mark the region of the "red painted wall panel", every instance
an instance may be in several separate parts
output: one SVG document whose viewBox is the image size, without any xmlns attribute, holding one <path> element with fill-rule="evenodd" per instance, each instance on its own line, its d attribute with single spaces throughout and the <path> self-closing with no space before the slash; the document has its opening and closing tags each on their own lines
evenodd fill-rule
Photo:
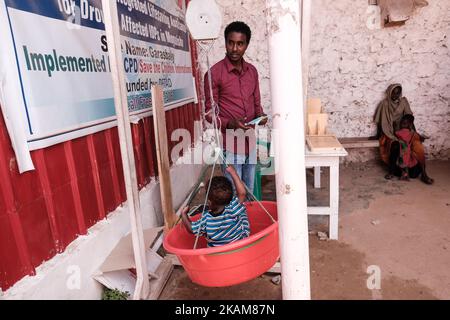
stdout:
<svg viewBox="0 0 450 320">
<path fill-rule="evenodd" d="M 87 228 L 93 226 L 99 219 L 100 215 L 97 203 L 92 204 L 92 197 L 95 193 L 95 184 L 90 159 L 86 155 L 88 147 L 87 140 L 83 137 L 78 139 L 72 140 L 72 149 L 77 177 L 77 183 L 79 187 L 81 204 L 84 217 L 85 224 Z"/>
<path fill-rule="evenodd" d="M 96 197 L 96 201 L 103 202 L 104 209 L 99 212 L 100 216 L 103 217 L 108 213 L 115 210 L 119 204 L 115 203 L 114 191 L 112 187 L 113 183 L 110 167 L 111 166 L 111 162 L 108 155 L 107 144 L 104 131 L 93 135 L 94 144 L 99 176 L 100 180 L 100 192 L 97 192 Z"/>
<path fill-rule="evenodd" d="M 38 199 L 25 205 L 18 211 L 18 215 L 24 230 L 24 235 L 30 256 L 31 262 L 34 267 L 38 266 L 43 262 L 54 256 L 57 252 L 51 233 L 50 225 L 47 214 L 44 198 L 42 196 Z"/>
<path fill-rule="evenodd" d="M 42 198 L 42 191 L 40 183 L 37 175 L 32 172 L 27 172 L 20 175 L 18 171 L 17 165 L 14 161 L 14 166 L 13 170 L 10 170 L 9 173 L 13 190 L 15 197 L 16 203 L 21 204 L 26 203 L 30 203 L 37 199 Z M 11 153 L 11 158 L 14 155 Z"/>
<path fill-rule="evenodd" d="M 47 169 L 49 182 L 52 188 L 52 190 L 69 183 L 70 179 L 67 166 L 66 157 L 62 143 L 57 145 L 53 146 L 43 149 L 43 153 L 44 157 L 45 165 Z"/>
<path fill-rule="evenodd" d="M 2 281 L 5 285 L 10 286 L 16 281 L 25 275 L 31 275 L 36 273 L 31 261 L 32 257 L 29 251 L 21 219 L 17 207 L 22 207 L 16 203 L 10 171 L 14 170 L 15 162 L 12 155 L 13 153 L 2 115 L 0 118 L 0 207 L 2 211 L 0 213 L 0 241 L 1 239 L 0 249 L 0 286 Z"/>
<path fill-rule="evenodd" d="M 152 157 L 152 161 L 153 171 L 155 174 L 155 176 L 159 176 L 158 175 L 157 154 L 155 146 L 156 141 L 155 141 L 153 116 L 149 117 L 148 116 L 147 121 L 148 125 L 150 134 L 149 138 L 150 142 Z"/>
<path fill-rule="evenodd" d="M 189 113 L 186 106 L 186 108 L 181 109 L 183 120 L 183 125 L 184 129 L 188 130 L 190 135 L 191 141 L 193 138 L 193 137 L 192 133 L 190 129 L 190 122 L 191 122 L 189 118 Z M 191 142 L 192 145 L 192 141 Z"/>
<path fill-rule="evenodd" d="M 91 227 L 109 213 L 115 210 L 126 198 L 117 128 L 113 128 L 106 131 L 70 141 L 71 156 L 67 151 L 68 146 L 63 144 L 32 152 L 32 158 L 37 170 L 19 175 L 13 155 L 9 139 L 0 139 L 2 150 L 8 150 L 1 154 L 13 201 L 10 209 L 18 221 L 13 226 L 3 197 L 0 198 L 0 288 L 6 290 L 23 277 L 34 272 L 34 268 L 61 252 L 87 228 Z M 133 139 L 135 146 L 135 154 L 140 188 L 146 185 L 157 172 L 156 153 L 154 146 L 153 118 L 149 117 L 135 125 Z M 189 105 L 167 112 L 168 138 L 176 128 L 187 128 L 192 131 L 196 105 Z M 23 244 L 20 250 L 17 244 L 17 239 L 21 233 L 17 226 L 22 230 Z M 4 197 L 3 189 L 9 187 L 3 180 L 1 192 Z M 73 163 L 72 175 L 70 171 L 70 156 Z M 178 142 L 170 142 L 170 151 Z M 108 147 L 108 138 L 111 146 L 112 158 Z M 0 126 L 5 131 L 3 117 Z M 77 204 L 82 215 L 76 210 Z M 89 151 L 92 145 L 95 152 Z M 79 199 L 79 203 L 75 203 L 75 199 Z"/>
<path fill-rule="evenodd" d="M 42 150 L 45 163 L 43 164 L 46 168 L 50 190 L 50 195 L 46 195 L 44 190 L 44 195 L 48 200 L 48 204 L 53 207 L 59 238 L 57 242 L 60 243 L 59 250 L 61 252 L 75 239 L 79 233 L 75 210 L 75 206 L 71 188 L 71 184 L 65 151 L 63 144 L 59 144 Z M 36 154 L 41 151 L 40 149 Z"/>
<path fill-rule="evenodd" d="M 14 239 L 13 231 L 10 225 L 9 217 L 4 210 L 4 206 L 0 205 L 1 210 L 0 215 L 0 230 L 1 228 L 0 237 L 0 283 L 2 288 L 8 288 L 24 276 L 28 274 L 28 270 L 22 265 L 18 253 L 18 248 Z"/>
<path fill-rule="evenodd" d="M 121 196 L 121 202 L 127 201 L 126 200 L 126 191 L 123 171 L 122 168 L 122 160 L 119 141 L 118 130 L 117 128 L 113 128 L 109 130 L 111 135 L 112 144 L 114 152 L 115 168 L 114 168 L 118 177 L 120 194 Z"/>
<path fill-rule="evenodd" d="M 60 242 L 60 252 L 63 252 L 68 245 L 74 240 L 76 239 L 79 234 L 77 222 L 74 207 L 74 205 L 71 192 L 71 188 L 69 184 L 66 184 L 53 190 L 53 193 L 51 198 L 53 202 L 56 219 L 57 226 L 59 233 L 59 237 L 58 242 Z"/>
<path fill-rule="evenodd" d="M 151 138 L 153 135 L 152 127 L 150 125 L 150 117 L 146 117 L 142 121 L 143 134 L 145 138 L 146 136 L 144 146 L 145 146 L 144 151 L 146 155 L 147 164 L 149 172 L 149 175 L 152 177 L 156 175 L 154 165 L 156 161 L 157 160 L 154 160 L 153 148 L 152 146 L 154 145 L 151 140 Z"/>
</svg>

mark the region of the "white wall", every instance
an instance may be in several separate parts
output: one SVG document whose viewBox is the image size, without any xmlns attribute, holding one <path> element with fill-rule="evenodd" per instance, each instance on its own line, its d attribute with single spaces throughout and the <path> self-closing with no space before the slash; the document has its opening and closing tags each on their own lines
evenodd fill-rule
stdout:
<svg viewBox="0 0 450 320">
<path fill-rule="evenodd" d="M 37 275 L 25 277 L 4 293 L 0 299 L 61 300 L 83 299 L 90 300 L 100 299 L 103 289 L 97 281 L 92 279 L 92 275 L 104 261 L 122 237 L 130 232 L 129 212 L 126 204 L 108 215 L 108 218 L 98 223 L 88 230 L 88 235 L 80 237 L 68 246 L 64 253 L 58 255 L 43 264 L 36 269 Z M 173 201 L 175 209 L 180 206 L 197 180 L 202 166 L 198 165 L 176 165 L 171 170 Z M 148 186 L 141 190 L 140 195 L 144 229 L 163 225 L 159 184 L 153 180 Z M 81 279 L 80 289 L 70 290 L 67 285 L 74 273 L 75 268 L 79 268 Z"/>
<path fill-rule="evenodd" d="M 325 105 L 325 110 L 331 114 L 331 129 L 340 136 L 352 137 L 372 135 L 377 131 L 372 121 L 375 109 L 379 101 L 384 98 L 384 92 L 390 83 L 401 83 L 415 115 L 417 129 L 433 138 L 426 143 L 427 150 L 432 158 L 450 158 L 450 43 L 449 39 L 450 19 L 450 1 L 429 0 L 429 6 L 416 10 L 414 16 L 403 26 L 370 31 L 366 26 L 367 16 L 367 1 L 339 0 L 313 0 L 310 84 L 310 95 L 320 97 Z"/>
<path fill-rule="evenodd" d="M 312 0 L 312 23 L 309 97 L 321 97 L 326 112 L 330 113 L 330 129 L 340 137 L 353 137 L 374 135 L 376 130 L 372 120 L 376 106 L 384 97 L 384 92 L 389 84 L 397 82 L 401 83 L 415 113 L 418 130 L 432 137 L 425 143 L 431 158 L 450 159 L 450 44 L 449 40 L 450 20 L 450 1 L 429 0 L 429 6 L 417 10 L 414 15 L 404 26 L 371 31 L 366 27 L 367 16 L 366 12 L 368 0 Z M 224 15 L 224 29 L 227 24 L 235 20 L 241 20 L 249 24 L 253 32 L 253 37 L 246 55 L 247 60 L 255 65 L 259 72 L 261 80 L 262 101 L 266 111 L 270 112 L 270 98 L 267 37 L 265 13 L 265 0 L 217 0 Z M 211 52 L 213 64 L 223 58 L 225 53 L 223 34 Z M 370 152 L 357 158 L 362 161 L 374 156 Z"/>
</svg>

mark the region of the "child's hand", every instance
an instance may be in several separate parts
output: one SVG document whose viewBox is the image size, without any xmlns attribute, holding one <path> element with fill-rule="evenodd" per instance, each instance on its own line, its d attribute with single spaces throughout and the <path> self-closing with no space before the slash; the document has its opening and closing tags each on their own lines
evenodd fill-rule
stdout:
<svg viewBox="0 0 450 320">
<path fill-rule="evenodd" d="M 236 170 L 232 165 L 228 165 L 226 169 L 226 171 L 230 174 L 237 174 Z"/>
<path fill-rule="evenodd" d="M 190 208 L 189 207 L 185 207 L 185 209 L 184 207 L 181 213 L 183 215 L 187 215 L 189 211 Z"/>
<path fill-rule="evenodd" d="M 193 233 L 192 230 L 191 221 L 188 216 L 189 208 L 190 207 L 184 207 L 181 213 L 181 217 L 183 224 L 183 225 L 186 229 L 188 231 L 191 233 Z"/>
</svg>

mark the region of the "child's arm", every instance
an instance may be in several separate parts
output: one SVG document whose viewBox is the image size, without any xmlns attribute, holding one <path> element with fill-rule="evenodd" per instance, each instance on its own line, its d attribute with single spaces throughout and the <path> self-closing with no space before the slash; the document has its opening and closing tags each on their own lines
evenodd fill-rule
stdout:
<svg viewBox="0 0 450 320">
<path fill-rule="evenodd" d="M 192 227 L 192 223 L 187 214 L 189 210 L 189 207 L 185 207 L 187 208 L 184 208 L 181 214 L 183 223 L 186 228 L 189 232 L 193 234 Z"/>
<path fill-rule="evenodd" d="M 236 190 L 237 196 L 239 200 L 240 203 L 243 203 L 245 201 L 246 197 L 247 194 L 246 189 L 244 184 L 238 175 L 234 167 L 230 165 L 231 166 L 228 166 L 226 170 L 231 176 L 233 180 Z"/>
</svg>

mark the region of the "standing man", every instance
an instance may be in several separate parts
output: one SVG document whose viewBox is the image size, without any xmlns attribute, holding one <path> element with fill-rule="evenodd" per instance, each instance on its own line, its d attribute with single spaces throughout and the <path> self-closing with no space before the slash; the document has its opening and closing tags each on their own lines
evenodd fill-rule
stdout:
<svg viewBox="0 0 450 320">
<path fill-rule="evenodd" d="M 226 161 L 234 166 L 239 176 L 251 192 L 253 192 L 256 166 L 256 140 L 254 127 L 247 123 L 259 117 L 265 116 L 261 104 L 258 75 L 256 68 L 251 64 L 245 61 L 243 57 L 248 47 L 251 37 L 251 31 L 248 25 L 243 22 L 235 21 L 228 25 L 225 30 L 226 57 L 211 67 L 212 91 L 218 114 L 218 125 L 222 133 L 224 154 Z M 208 74 L 205 74 L 206 119 L 212 122 L 211 101 Z M 231 182 L 231 178 L 222 166 L 225 175 Z M 266 125 L 267 117 L 258 124 Z"/>
</svg>

